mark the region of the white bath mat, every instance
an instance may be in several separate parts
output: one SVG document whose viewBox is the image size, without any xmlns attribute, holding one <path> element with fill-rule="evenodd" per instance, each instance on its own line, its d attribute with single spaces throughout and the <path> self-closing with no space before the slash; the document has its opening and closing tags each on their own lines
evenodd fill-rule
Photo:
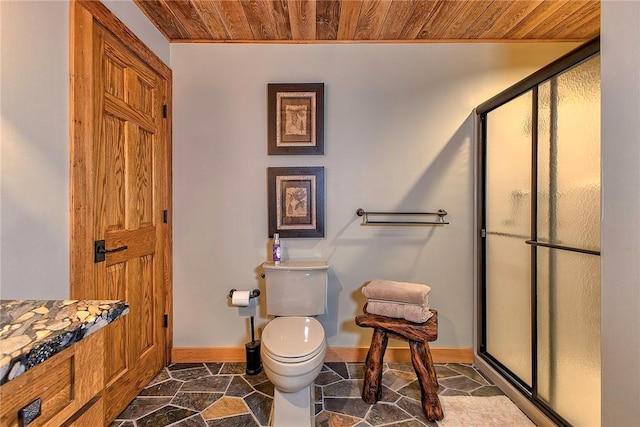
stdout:
<svg viewBox="0 0 640 427">
<path fill-rule="evenodd" d="M 439 427 L 534 427 L 536 426 L 507 396 L 480 397 L 447 396 L 439 396 L 444 412 L 444 416 L 443 420 L 437 422 Z"/>
</svg>

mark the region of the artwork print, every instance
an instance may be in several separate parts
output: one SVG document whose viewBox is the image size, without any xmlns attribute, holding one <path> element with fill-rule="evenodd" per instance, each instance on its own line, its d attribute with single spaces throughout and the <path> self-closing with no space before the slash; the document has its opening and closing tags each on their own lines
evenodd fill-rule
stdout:
<svg viewBox="0 0 640 427">
<path fill-rule="evenodd" d="M 324 237 L 324 167 L 306 167 L 288 168 L 268 168 L 269 237 L 278 232 L 281 237 Z"/>
<path fill-rule="evenodd" d="M 301 154 L 324 154 L 324 132 L 323 128 L 324 120 L 324 83 L 314 83 L 310 84 L 268 84 L 268 155 L 288 154 L 292 155 Z"/>
</svg>

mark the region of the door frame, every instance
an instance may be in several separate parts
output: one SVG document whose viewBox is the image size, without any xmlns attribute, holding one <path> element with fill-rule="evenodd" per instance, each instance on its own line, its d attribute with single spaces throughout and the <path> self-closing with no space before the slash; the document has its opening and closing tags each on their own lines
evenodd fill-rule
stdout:
<svg viewBox="0 0 640 427">
<path fill-rule="evenodd" d="M 92 224 L 85 222 L 85 218 L 92 217 L 94 212 L 92 185 L 94 174 L 93 166 L 94 162 L 93 133 L 96 120 L 93 109 L 93 61 L 90 54 L 93 50 L 92 41 L 80 36 L 80 26 L 91 25 L 94 20 L 115 36 L 146 64 L 165 79 L 165 99 L 161 100 L 166 107 L 166 117 L 163 121 L 165 140 L 166 161 L 164 165 L 166 179 L 164 183 L 165 205 L 167 212 L 164 244 L 164 300 L 165 326 L 165 338 L 164 359 L 166 364 L 170 363 L 173 344 L 173 290 L 172 189 L 172 70 L 131 31 L 105 6 L 100 1 L 84 0 L 71 0 L 70 5 L 70 297 L 76 299 L 95 299 L 95 293 L 93 273 L 93 239 Z M 86 19 L 87 12 L 91 15 L 91 20 Z"/>
</svg>

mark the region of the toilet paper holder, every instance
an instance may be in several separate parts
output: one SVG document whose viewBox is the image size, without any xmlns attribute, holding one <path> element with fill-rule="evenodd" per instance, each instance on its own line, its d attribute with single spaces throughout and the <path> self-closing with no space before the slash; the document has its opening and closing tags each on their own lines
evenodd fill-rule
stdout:
<svg viewBox="0 0 640 427">
<path fill-rule="evenodd" d="M 250 298 L 255 298 L 259 296 L 260 296 L 260 290 L 258 289 L 253 289 L 250 294 Z M 228 296 L 229 298 L 233 298 L 233 293 L 238 290 L 234 288 L 230 290 Z"/>
</svg>

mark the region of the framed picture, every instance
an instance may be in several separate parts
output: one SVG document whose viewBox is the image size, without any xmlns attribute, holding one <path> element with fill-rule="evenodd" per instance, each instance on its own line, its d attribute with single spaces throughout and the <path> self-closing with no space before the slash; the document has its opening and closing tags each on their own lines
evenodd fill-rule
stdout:
<svg viewBox="0 0 640 427">
<path fill-rule="evenodd" d="M 324 167 L 268 167 L 267 171 L 268 187 L 268 233 L 270 238 L 275 233 L 279 233 L 282 238 L 305 237 L 324 237 Z"/>
<path fill-rule="evenodd" d="M 309 83 L 307 84 L 268 84 L 268 155 L 324 155 L 324 83 Z"/>
</svg>

